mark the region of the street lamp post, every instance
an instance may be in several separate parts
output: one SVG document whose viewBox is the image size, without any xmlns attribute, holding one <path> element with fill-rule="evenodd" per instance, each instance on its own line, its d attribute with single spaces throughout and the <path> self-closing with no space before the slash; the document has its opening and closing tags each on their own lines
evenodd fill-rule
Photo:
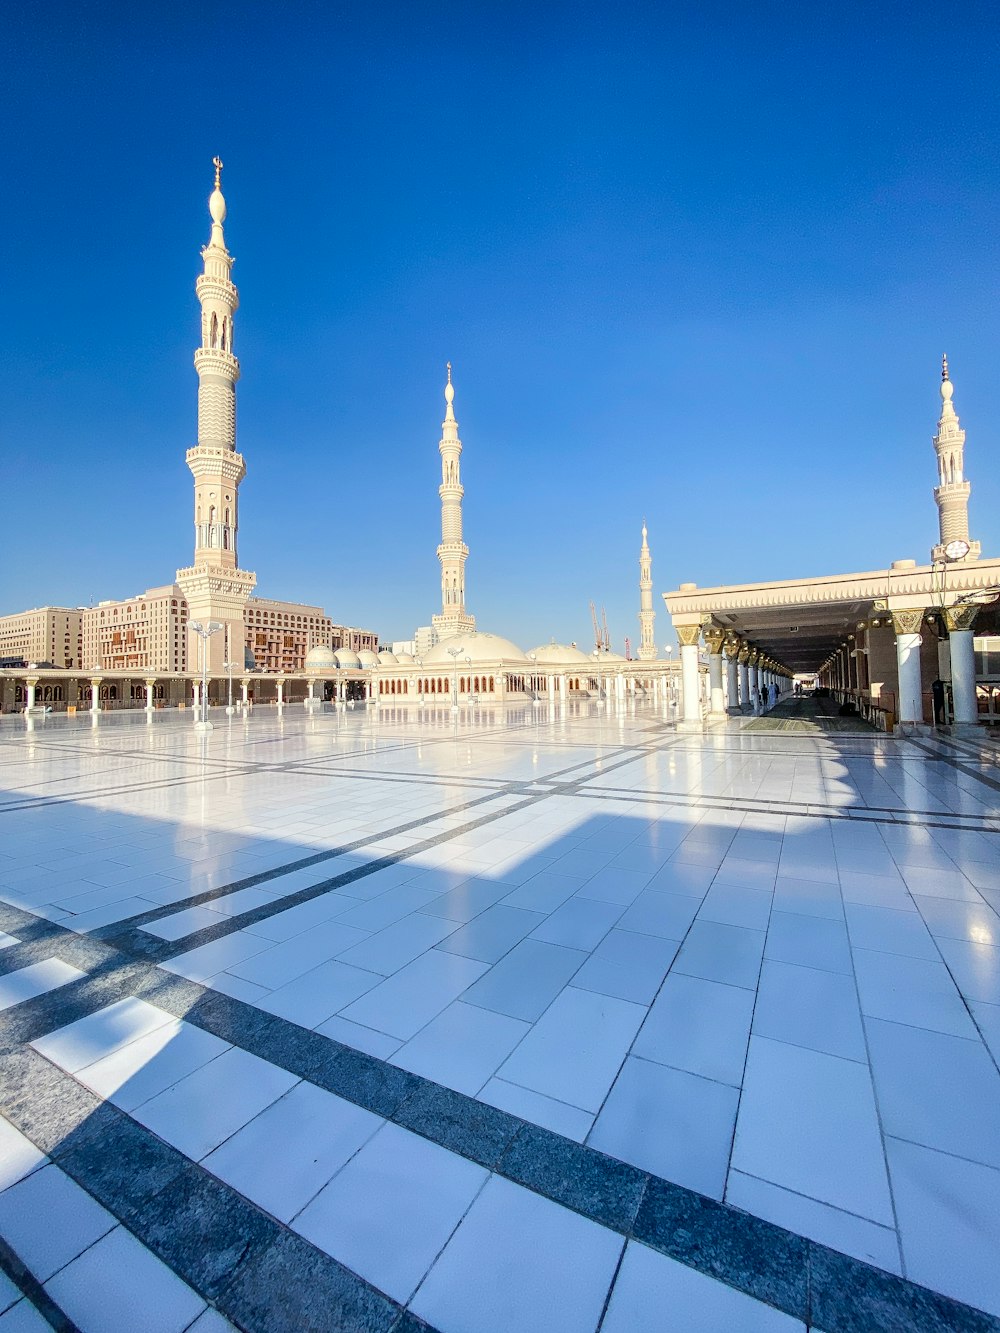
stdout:
<svg viewBox="0 0 1000 1333">
<path fill-rule="evenodd" d="M 207 694 L 208 676 L 208 642 L 212 635 L 222 630 L 225 626 L 220 622 L 211 621 L 204 626 L 199 622 L 190 622 L 189 627 L 201 639 L 202 667 L 201 696 L 201 719 L 195 723 L 195 729 L 202 732 L 206 732 L 213 729 L 212 725 L 208 720 L 207 710 L 208 706 Z"/>
<path fill-rule="evenodd" d="M 232 675 L 235 664 L 227 660 L 224 665 L 224 668 L 227 673 L 228 680 L 227 693 L 227 704 L 226 711 L 227 715 L 233 715 L 235 711 L 233 704 L 232 691 L 233 680 Z"/>
<path fill-rule="evenodd" d="M 453 648 L 448 648 L 447 651 L 453 660 L 453 696 L 452 711 L 458 712 L 458 690 L 457 661 L 462 652 L 461 646 Z"/>
</svg>

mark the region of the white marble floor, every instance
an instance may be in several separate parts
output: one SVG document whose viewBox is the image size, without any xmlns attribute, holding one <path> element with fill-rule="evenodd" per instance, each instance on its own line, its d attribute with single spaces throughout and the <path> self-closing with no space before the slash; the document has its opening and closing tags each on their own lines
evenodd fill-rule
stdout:
<svg viewBox="0 0 1000 1333">
<path fill-rule="evenodd" d="M 182 716 L 133 717 L 0 723 L 0 901 L 75 932 L 164 949 L 159 967 L 883 1269 L 1000 1316 L 1000 786 L 996 751 L 943 738 L 742 733 L 734 723 L 702 737 L 678 734 L 651 706 L 554 708 L 386 709 L 305 716 L 299 708 L 221 721 L 206 739 Z M 683 1327 L 782 1327 L 793 1322 L 767 1305 L 727 1317 L 727 1301 L 751 1299 L 642 1246 L 622 1238 L 360 1109 L 315 1144 L 318 1090 L 137 1000 L 120 1029 L 90 1020 L 35 1042 L 45 1057 L 437 1328 L 487 1327 L 491 1301 L 498 1326 L 543 1327 L 630 1329 L 660 1289 L 715 1315 Z M 556 1232 L 582 1256 L 592 1283 L 524 1284 L 521 1309 L 480 1257 L 490 1248 L 516 1262 L 530 1239 Z M 66 985 L 81 974 L 53 948 L 51 958 L 0 976 L 0 1009 Z M 420 1245 L 385 1247 L 386 1208 L 370 1209 L 374 1184 L 387 1185 Z M 272 1132 L 268 1118 L 286 1123 L 287 1170 L 247 1172 Z M 432 1200 L 418 1182 L 438 1181 Z"/>
</svg>

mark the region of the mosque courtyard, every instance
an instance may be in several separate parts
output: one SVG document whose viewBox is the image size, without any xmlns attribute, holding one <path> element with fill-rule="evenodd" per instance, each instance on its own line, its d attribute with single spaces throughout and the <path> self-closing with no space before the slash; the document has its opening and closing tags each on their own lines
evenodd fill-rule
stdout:
<svg viewBox="0 0 1000 1333">
<path fill-rule="evenodd" d="M 330 1330 L 748 1331 L 1000 1330 L 1000 750 L 983 735 L 890 737 L 791 702 L 764 720 L 735 719 L 699 735 L 679 731 L 667 705 L 629 700 L 333 709 L 213 710 L 214 731 L 198 735 L 184 710 L 2 719 L 0 741 L 0 1333 L 50 1328 L 99 1333 Z"/>
</svg>

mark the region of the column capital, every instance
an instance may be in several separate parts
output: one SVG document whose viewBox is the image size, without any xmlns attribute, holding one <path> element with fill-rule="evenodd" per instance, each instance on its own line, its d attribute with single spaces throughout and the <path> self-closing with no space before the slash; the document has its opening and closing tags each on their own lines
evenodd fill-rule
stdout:
<svg viewBox="0 0 1000 1333">
<path fill-rule="evenodd" d="M 725 639 L 725 629 L 714 625 L 707 625 L 703 631 L 704 637 L 709 650 L 712 655 L 719 655 L 722 653 Z"/>
<path fill-rule="evenodd" d="M 679 625 L 675 627 L 679 642 L 682 647 L 690 647 L 698 645 L 701 631 L 700 625 L 696 624 L 694 625 Z"/>
<path fill-rule="evenodd" d="M 895 610 L 891 612 L 895 632 L 897 636 L 904 634 L 920 634 L 925 614 L 925 608 L 908 608 Z"/>
<path fill-rule="evenodd" d="M 157 678 L 153 677 L 148 677 L 143 679 L 146 686 L 152 688 L 156 683 Z"/>
<path fill-rule="evenodd" d="M 971 630 L 980 609 L 978 605 L 967 603 L 952 606 L 944 609 L 944 617 L 946 628 L 950 632 Z"/>
<path fill-rule="evenodd" d="M 30 687 L 35 687 L 39 682 L 39 676 L 25 676 L 25 683 Z"/>
<path fill-rule="evenodd" d="M 744 642 L 741 642 L 738 652 L 738 663 L 742 666 L 747 666 L 750 660 L 751 650 L 750 646 Z"/>
<path fill-rule="evenodd" d="M 748 651 L 748 664 L 751 666 L 757 666 L 761 660 L 761 654 L 759 649 L 755 647 L 751 647 Z"/>
</svg>

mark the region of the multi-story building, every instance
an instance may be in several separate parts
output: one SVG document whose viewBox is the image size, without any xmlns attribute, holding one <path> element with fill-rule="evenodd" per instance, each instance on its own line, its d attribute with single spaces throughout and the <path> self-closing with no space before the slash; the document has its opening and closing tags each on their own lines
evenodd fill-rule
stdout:
<svg viewBox="0 0 1000 1333">
<path fill-rule="evenodd" d="M 0 663 L 9 665 L 50 663 L 58 668 L 72 668 L 81 666 L 81 609 L 48 606 L 0 617 Z"/>
<path fill-rule="evenodd" d="M 252 663 L 263 671 L 301 671 L 306 653 L 314 646 L 377 651 L 378 637 L 373 631 L 334 624 L 321 607 L 252 597 L 256 575 L 238 566 L 238 489 L 247 472 L 244 460 L 236 447 L 236 386 L 241 370 L 234 352 L 234 318 L 240 299 L 230 276 L 233 262 L 223 234 L 227 207 L 221 191 L 221 161 L 215 160 L 215 187 L 209 199 L 211 229 L 195 291 L 201 306 L 201 344 L 193 357 L 199 379 L 196 445 L 185 454 L 194 482 L 194 558 L 191 566 L 177 571 L 176 582 L 121 600 L 103 601 L 87 611 L 48 607 L 0 618 L 0 666 L 51 662 L 54 666 L 169 672 L 199 671 L 203 652 L 207 652 L 209 673 L 219 679 L 229 663 L 240 672 Z M 204 644 L 190 626 L 212 622 L 224 627 Z"/>
<path fill-rule="evenodd" d="M 132 598 L 119 601 L 104 601 L 82 613 L 82 665 L 86 668 L 135 668 L 167 672 L 187 671 L 187 604 L 179 587 L 172 584 L 148 590 Z"/>
</svg>

